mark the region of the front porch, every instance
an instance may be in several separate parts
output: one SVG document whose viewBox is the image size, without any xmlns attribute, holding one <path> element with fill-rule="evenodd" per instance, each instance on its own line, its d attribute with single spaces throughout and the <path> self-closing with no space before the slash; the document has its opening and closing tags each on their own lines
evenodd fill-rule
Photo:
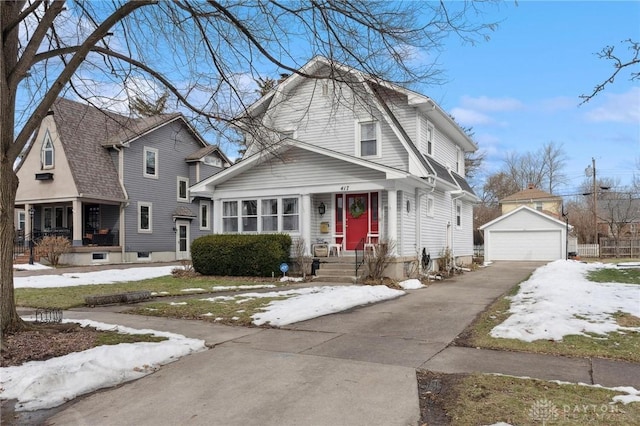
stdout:
<svg viewBox="0 0 640 426">
<path fill-rule="evenodd" d="M 59 236 L 69 239 L 74 247 L 118 247 L 120 243 L 120 204 L 109 204 L 87 201 L 74 200 L 66 202 L 57 202 L 27 203 L 16 206 L 16 244 L 28 244 L 32 242 L 36 244 L 47 236 Z"/>
</svg>

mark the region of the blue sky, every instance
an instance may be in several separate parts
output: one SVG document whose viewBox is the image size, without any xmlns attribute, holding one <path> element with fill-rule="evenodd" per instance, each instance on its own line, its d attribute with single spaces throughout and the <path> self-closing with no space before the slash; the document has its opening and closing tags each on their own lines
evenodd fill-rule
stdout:
<svg viewBox="0 0 640 426">
<path fill-rule="evenodd" d="M 431 97 L 465 126 L 472 126 L 480 148 L 487 152 L 486 172 L 491 173 L 499 168 L 506 152 L 533 152 L 548 141 L 562 144 L 567 156 L 565 171 L 569 179 L 567 186 L 558 191 L 559 195 L 580 192 L 576 189 L 585 179 L 585 169 L 595 157 L 598 176 L 620 179 L 622 185 L 629 183 L 640 159 L 640 80 L 630 83 L 628 71 L 622 74 L 592 101 L 579 107 L 579 95 L 588 93 L 614 70 L 610 62 L 598 58 L 595 54 L 607 45 L 616 45 L 616 51 L 628 57 L 627 47 L 619 42 L 630 38 L 640 42 L 640 1 L 556 1 L 552 2 L 522 1 L 505 3 L 485 19 L 502 21 L 490 40 L 471 47 L 451 38 L 438 60 L 446 73 L 447 82 L 443 85 L 418 88 L 423 93 Z"/>
</svg>

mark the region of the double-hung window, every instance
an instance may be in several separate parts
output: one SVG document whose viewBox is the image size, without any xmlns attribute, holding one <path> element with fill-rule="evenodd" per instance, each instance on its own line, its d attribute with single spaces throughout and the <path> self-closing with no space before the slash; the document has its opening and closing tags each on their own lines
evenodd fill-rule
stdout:
<svg viewBox="0 0 640 426">
<path fill-rule="evenodd" d="M 456 201 L 456 225 L 457 227 L 461 227 L 462 225 L 461 219 L 462 211 L 462 207 L 459 201 Z"/>
<path fill-rule="evenodd" d="M 428 194 L 427 198 L 427 202 L 426 213 L 428 217 L 434 217 L 435 214 L 434 197 Z"/>
<path fill-rule="evenodd" d="M 359 154 L 361 157 L 370 156 L 375 156 L 379 155 L 378 123 L 374 121 L 368 122 L 359 122 L 359 138 L 358 145 Z"/>
<path fill-rule="evenodd" d="M 152 203 L 144 202 L 138 202 L 138 233 L 152 233 Z"/>
<path fill-rule="evenodd" d="M 223 204 L 223 232 L 232 233 L 238 232 L 238 201 L 224 201 Z"/>
<path fill-rule="evenodd" d="M 178 176 L 177 179 L 177 201 L 184 202 L 189 202 L 189 196 L 188 192 L 189 180 L 188 178 Z"/>
<path fill-rule="evenodd" d="M 243 200 L 242 203 L 242 232 L 257 232 L 258 218 L 257 206 L 258 206 L 257 200 Z"/>
<path fill-rule="evenodd" d="M 299 231 L 299 219 L 298 198 L 285 198 L 282 200 L 283 206 L 283 225 L 282 227 L 283 231 Z"/>
<path fill-rule="evenodd" d="M 210 229 L 210 206 L 209 202 L 205 201 L 201 201 L 200 204 L 200 229 L 202 230 L 206 230 Z"/>
<path fill-rule="evenodd" d="M 433 143 L 434 137 L 434 127 L 430 124 L 428 122 L 427 127 L 427 154 L 431 156 L 435 155 L 434 154 L 434 141 Z"/>
<path fill-rule="evenodd" d="M 143 176 L 149 178 L 158 178 L 158 150 L 153 148 L 148 147 L 144 147 L 143 154 L 143 158 L 144 162 L 143 167 Z"/>
<path fill-rule="evenodd" d="M 48 131 L 47 131 L 44 138 L 41 151 L 41 161 L 43 169 L 49 169 L 54 168 L 54 162 L 55 158 L 54 153 L 54 147 L 50 136 Z"/>
<path fill-rule="evenodd" d="M 262 232 L 278 232 L 278 199 L 263 199 L 261 202 L 261 212 Z"/>
</svg>

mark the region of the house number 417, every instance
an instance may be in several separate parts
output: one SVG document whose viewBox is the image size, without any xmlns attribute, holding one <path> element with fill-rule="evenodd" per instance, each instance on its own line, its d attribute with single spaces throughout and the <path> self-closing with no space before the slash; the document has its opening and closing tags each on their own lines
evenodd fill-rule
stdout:
<svg viewBox="0 0 640 426">
<path fill-rule="evenodd" d="M 339 189 L 342 191 L 347 191 L 349 190 L 349 186 L 343 186 Z"/>
</svg>

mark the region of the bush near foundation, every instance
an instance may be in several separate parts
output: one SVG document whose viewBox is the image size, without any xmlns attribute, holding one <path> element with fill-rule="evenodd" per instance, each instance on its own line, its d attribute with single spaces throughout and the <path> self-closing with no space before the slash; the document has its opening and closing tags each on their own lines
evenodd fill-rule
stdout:
<svg viewBox="0 0 640 426">
<path fill-rule="evenodd" d="M 56 267 L 59 265 L 59 261 L 61 256 L 69 251 L 71 247 L 71 243 L 67 238 L 60 236 L 45 236 L 36 245 L 36 250 L 39 255 L 48 261 L 51 266 Z"/>
<path fill-rule="evenodd" d="M 290 236 L 285 234 L 244 235 L 232 234 L 218 234 L 200 237 L 193 241 L 191 248 L 191 255 L 193 266 L 196 272 L 205 275 L 250 276 L 268 276 L 280 274 L 279 267 L 281 263 L 289 261 L 289 255 L 292 241 Z"/>
</svg>

